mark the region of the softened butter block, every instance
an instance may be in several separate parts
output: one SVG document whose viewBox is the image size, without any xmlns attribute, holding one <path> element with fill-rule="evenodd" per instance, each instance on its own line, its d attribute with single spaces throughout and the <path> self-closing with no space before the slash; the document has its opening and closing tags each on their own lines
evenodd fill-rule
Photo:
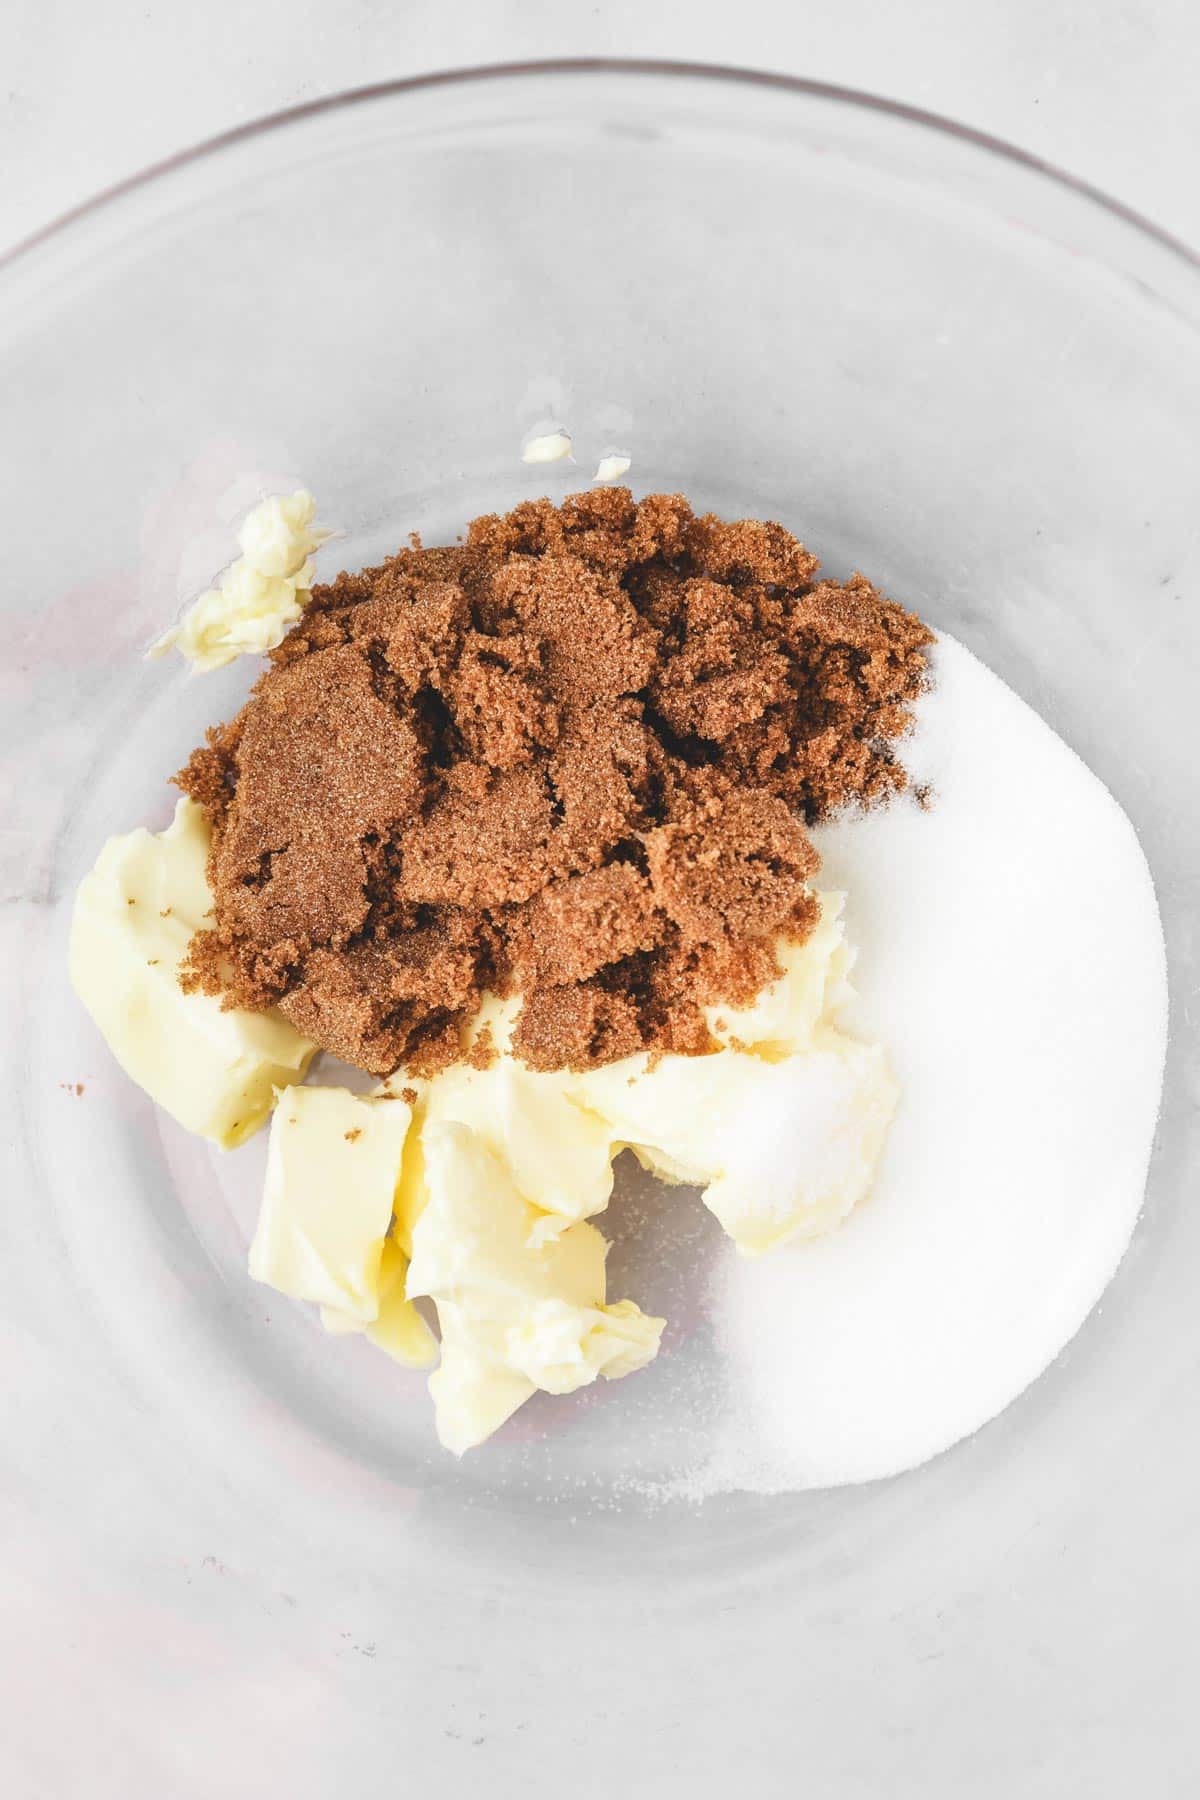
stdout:
<svg viewBox="0 0 1200 1800">
<path fill-rule="evenodd" d="M 408 1259 L 392 1235 L 384 1241 L 377 1281 L 377 1317 L 368 1323 L 328 1306 L 321 1306 L 321 1318 L 326 1330 L 333 1334 L 360 1333 L 399 1363 L 413 1368 L 429 1368 L 438 1358 L 438 1342 L 419 1310 L 406 1296 Z"/>
<path fill-rule="evenodd" d="M 643 1366 L 656 1355 L 664 1321 L 646 1316 L 630 1301 L 606 1305 L 605 1241 L 593 1226 L 578 1222 L 547 1242 L 532 1242 L 537 1214 L 516 1188 L 509 1167 L 482 1138 L 460 1123 L 431 1124 L 422 1135 L 426 1197 L 413 1226 L 408 1294 L 432 1296 L 437 1305 L 442 1337 L 442 1365 L 430 1378 L 439 1438 L 445 1447 L 458 1455 L 482 1441 L 538 1388 L 565 1394 L 604 1375 L 614 1379 Z"/>
<path fill-rule="evenodd" d="M 811 1043 L 819 1022 L 830 1019 L 850 995 L 849 976 L 855 956 L 845 940 L 843 919 L 844 895 L 836 892 L 817 893 L 821 913 L 813 931 L 802 943 L 780 938 L 774 947 L 782 971 L 777 979 L 762 989 L 748 1006 L 710 1005 L 702 1009 L 711 1034 L 724 1046 L 749 1049 L 771 1061 L 803 1052 Z"/>
<path fill-rule="evenodd" d="M 256 1132 L 274 1105 L 275 1090 L 301 1080 L 316 1047 L 277 1014 L 223 1009 L 218 998 L 181 990 L 177 974 L 194 932 L 208 921 L 212 900 L 206 874 L 210 835 L 204 811 L 187 798 L 179 800 L 171 826 L 158 835 L 143 829 L 109 839 L 76 894 L 70 944 L 70 971 L 73 986 L 126 1073 L 185 1128 L 230 1149 Z"/>
<path fill-rule="evenodd" d="M 251 1275 L 288 1295 L 314 1302 L 363 1328 L 379 1320 L 382 1262 L 412 1110 L 402 1100 L 356 1095 L 340 1088 L 293 1088 L 273 1118 L 261 1213 L 248 1260 Z"/>
<path fill-rule="evenodd" d="M 609 1121 L 615 1147 L 631 1147 L 645 1166 L 665 1180 L 699 1186 L 706 1203 L 743 1254 L 759 1255 L 794 1238 L 812 1238 L 839 1225 L 868 1190 L 899 1095 L 883 1051 L 827 1026 L 819 1027 L 806 1051 L 774 1061 L 731 1049 L 700 1057 L 632 1058 L 580 1075 L 590 1105 Z"/>
</svg>

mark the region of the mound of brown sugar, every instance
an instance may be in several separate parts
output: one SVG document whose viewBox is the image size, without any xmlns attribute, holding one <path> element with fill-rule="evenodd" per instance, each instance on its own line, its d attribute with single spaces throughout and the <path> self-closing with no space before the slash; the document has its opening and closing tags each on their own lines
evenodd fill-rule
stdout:
<svg viewBox="0 0 1200 1800">
<path fill-rule="evenodd" d="M 818 561 L 778 524 L 696 517 L 681 495 L 634 500 L 617 487 L 475 520 L 461 547 L 404 550 L 378 566 L 319 587 L 240 713 L 196 751 L 176 780 L 206 810 L 214 832 L 210 869 L 216 924 L 194 938 L 186 982 L 253 1009 L 274 1005 L 315 1042 L 372 1074 L 427 1072 L 463 1054 L 463 1030 L 485 990 L 524 995 L 513 1050 L 534 1068 L 593 1066 L 642 1049 L 696 1053 L 711 1048 L 700 1007 L 746 1002 L 779 971 L 771 940 L 780 933 L 802 940 L 816 919 L 809 883 L 819 861 L 804 827 L 847 805 L 876 803 L 906 785 L 895 750 L 925 676 L 926 625 L 855 575 L 846 585 L 817 579 Z"/>
</svg>

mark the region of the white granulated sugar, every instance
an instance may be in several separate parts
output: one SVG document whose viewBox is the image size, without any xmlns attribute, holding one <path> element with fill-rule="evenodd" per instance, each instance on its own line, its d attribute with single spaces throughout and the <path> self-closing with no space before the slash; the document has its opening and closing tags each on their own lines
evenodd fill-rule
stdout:
<svg viewBox="0 0 1200 1800">
<path fill-rule="evenodd" d="M 847 891 L 847 934 L 859 951 L 847 1027 L 885 1045 L 903 1093 L 873 1192 L 834 1235 L 750 1262 L 724 1253 L 714 1276 L 712 1313 L 727 1400 L 708 1458 L 669 1490 L 693 1498 L 731 1489 L 770 1492 L 858 1482 L 910 1469 L 977 1429 L 1023 1392 L 1073 1336 L 1116 1271 L 1141 1206 L 1161 1087 L 1166 1031 L 1165 949 L 1151 879 L 1131 824 L 1104 787 L 1043 721 L 961 646 L 943 636 L 934 658 L 936 683 L 903 754 L 915 781 L 933 784 L 928 811 L 909 799 L 817 831 L 823 885 Z"/>
</svg>

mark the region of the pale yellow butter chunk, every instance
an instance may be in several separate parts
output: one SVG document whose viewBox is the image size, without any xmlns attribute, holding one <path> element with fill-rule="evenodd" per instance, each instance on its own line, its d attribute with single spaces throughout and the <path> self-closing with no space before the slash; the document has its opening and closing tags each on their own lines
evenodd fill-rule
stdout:
<svg viewBox="0 0 1200 1800">
<path fill-rule="evenodd" d="M 666 1180 L 700 1185 L 706 1203 L 744 1254 L 760 1254 L 795 1237 L 814 1237 L 840 1223 L 868 1189 L 899 1094 L 882 1051 L 823 1026 L 805 1052 L 775 1062 L 732 1049 L 700 1057 L 632 1058 L 582 1075 L 590 1103 L 609 1120 L 615 1144 L 632 1148 L 646 1166 Z"/>
<path fill-rule="evenodd" d="M 442 1447 L 459 1456 L 483 1443 L 537 1391 L 534 1382 L 499 1359 L 482 1359 L 468 1323 L 452 1303 L 446 1302 L 438 1307 L 441 1342 L 441 1363 L 428 1382 L 435 1407 L 436 1428 Z"/>
<path fill-rule="evenodd" d="M 568 1226 L 603 1210 L 609 1202 L 613 1185 L 611 1135 L 608 1124 L 574 1096 L 569 1074 L 532 1072 L 506 1055 L 481 1070 L 462 1064 L 453 1065 L 431 1080 L 422 1114 L 426 1130 L 446 1122 L 467 1125 L 506 1164 L 510 1178 L 522 1198 L 538 1210 L 531 1226 L 534 1244 L 553 1237 Z"/>
<path fill-rule="evenodd" d="M 321 1306 L 322 1324 L 332 1334 L 362 1334 L 373 1344 L 404 1365 L 417 1368 L 428 1368 L 437 1360 L 438 1348 L 437 1339 L 415 1305 L 407 1298 L 406 1285 L 408 1259 L 394 1238 L 389 1236 L 383 1244 L 377 1283 L 377 1316 L 372 1322 L 365 1322 L 329 1306 Z"/>
<path fill-rule="evenodd" d="M 305 1087 L 289 1091 L 273 1118 L 260 1218 L 249 1256 L 250 1275 L 289 1295 L 314 1302 L 340 1316 L 333 1328 L 367 1327 L 379 1320 L 383 1258 L 411 1113 L 404 1101 L 356 1095 L 339 1088 Z"/>
<path fill-rule="evenodd" d="M 271 496 L 248 513 L 237 536 L 243 561 L 264 575 L 271 577 L 287 577 L 297 582 L 308 559 L 335 533 L 314 523 L 316 505 L 313 495 L 306 490 L 299 490 L 289 496 Z M 299 585 L 312 586 L 306 580 Z"/>
<path fill-rule="evenodd" d="M 380 1274 L 378 1318 L 365 1331 L 368 1340 L 402 1364 L 417 1368 L 428 1368 L 438 1360 L 438 1340 L 407 1293 L 408 1259 L 392 1237 L 385 1242 Z"/>
<path fill-rule="evenodd" d="M 203 809 L 185 797 L 178 802 L 172 824 L 159 835 L 143 829 L 109 839 L 76 894 L 70 941 L 70 973 L 73 986 L 125 1072 L 184 1127 L 229 1149 L 256 1131 L 274 1105 L 275 1091 L 300 1080 L 316 1048 L 277 1014 L 223 1009 L 217 997 L 182 991 L 177 974 L 194 932 L 210 920 L 212 898 L 205 873 L 211 835 Z"/>
<path fill-rule="evenodd" d="M 315 577 L 311 555 L 334 533 L 313 523 L 316 501 L 305 489 L 288 496 L 272 496 L 253 508 L 244 520 L 238 537 L 242 553 L 221 576 L 217 586 L 200 595 L 180 620 L 152 645 L 149 654 L 155 657 L 177 647 L 198 671 L 213 671 L 243 654 L 263 654 L 276 647 L 307 605 Z"/>
<path fill-rule="evenodd" d="M 456 1455 L 481 1442 L 538 1388 L 565 1394 L 604 1375 L 612 1379 L 646 1365 L 656 1355 L 664 1321 L 645 1316 L 630 1302 L 606 1305 L 605 1240 L 587 1223 L 572 1224 L 548 1241 L 538 1241 L 536 1210 L 521 1196 L 508 1166 L 483 1138 L 459 1122 L 427 1125 L 422 1136 L 424 1197 L 412 1227 L 412 1260 L 408 1275 L 408 1295 L 429 1295 L 437 1304 L 442 1340 L 442 1365 L 430 1378 L 439 1438 Z"/>
<path fill-rule="evenodd" d="M 264 654 L 280 643 L 287 630 L 300 618 L 308 592 L 286 578 L 267 576 L 236 562 L 223 579 L 220 588 L 208 590 L 192 605 L 181 624 L 161 639 L 155 649 L 177 647 L 199 672 L 213 671 L 243 654 Z"/>
<path fill-rule="evenodd" d="M 632 460 L 629 456 L 619 452 L 602 455 L 593 478 L 593 483 L 601 484 L 620 480 L 630 469 Z"/>
<path fill-rule="evenodd" d="M 707 1056 L 636 1057 L 577 1075 L 571 1091 L 608 1124 L 614 1148 L 628 1147 L 662 1179 L 701 1186 L 704 1200 L 743 1253 L 757 1256 L 793 1238 L 812 1238 L 838 1225 L 868 1191 L 899 1093 L 881 1049 L 847 1036 L 831 1022 L 848 996 L 853 954 L 843 940 L 842 894 L 819 894 L 820 919 L 807 940 L 776 945 L 782 973 L 745 1007 L 707 1007 L 706 1021 L 723 1048 Z"/>
<path fill-rule="evenodd" d="M 626 1300 L 607 1305 L 580 1307 L 558 1297 L 538 1299 L 504 1335 L 505 1361 L 543 1391 L 563 1395 L 591 1382 L 599 1373 L 614 1379 L 642 1368 L 655 1354 L 664 1321 L 648 1319 L 632 1301 Z"/>
<path fill-rule="evenodd" d="M 835 892 L 817 893 L 821 913 L 813 932 L 800 943 L 781 938 L 774 946 L 782 974 L 759 992 L 748 1006 L 709 1005 L 702 1009 L 710 1032 L 721 1044 L 757 1050 L 758 1054 L 774 1059 L 804 1051 L 810 1045 L 819 1022 L 832 1016 L 849 996 L 854 953 L 845 941 L 842 917 L 845 895 Z"/>
<path fill-rule="evenodd" d="M 553 463 L 570 457 L 572 448 L 571 436 L 560 428 L 530 437 L 525 443 L 522 450 L 522 462 L 531 465 Z"/>
<path fill-rule="evenodd" d="M 542 1072 L 530 1070 L 509 1055 L 512 1027 L 521 1002 L 487 994 L 463 1036 L 466 1052 L 486 1028 L 497 1057 L 485 1069 L 464 1061 L 448 1067 L 426 1082 L 398 1075 L 383 1086 L 387 1092 L 410 1086 L 419 1094 L 414 1141 L 429 1127 L 458 1122 L 473 1130 L 506 1165 L 519 1194 L 537 1211 L 531 1228 L 534 1244 L 553 1238 L 568 1225 L 602 1211 L 609 1202 L 613 1185 L 611 1135 L 606 1121 L 591 1112 L 574 1091 L 574 1079 L 568 1071 Z M 400 1205 L 396 1214 L 402 1240 L 409 1242 L 411 1206 Z M 420 1204 L 423 1191 L 419 1182 L 413 1192 Z"/>
</svg>

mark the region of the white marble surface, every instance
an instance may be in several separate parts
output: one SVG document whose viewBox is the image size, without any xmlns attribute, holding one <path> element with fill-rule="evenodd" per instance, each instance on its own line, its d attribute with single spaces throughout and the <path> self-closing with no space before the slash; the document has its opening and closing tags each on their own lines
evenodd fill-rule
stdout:
<svg viewBox="0 0 1200 1800">
<path fill-rule="evenodd" d="M 341 88 L 456 65 L 559 55 L 638 55 L 754 65 L 858 87 L 915 104 L 994 133 L 1092 182 L 1194 245 L 1200 242 L 1200 9 L 1193 0 L 911 0 L 892 8 L 873 0 L 740 0 L 736 6 L 669 0 L 345 0 L 207 0 L 200 6 L 130 0 L 5 0 L 0 16 L 0 249 L 109 184 L 234 124 Z"/>
</svg>

